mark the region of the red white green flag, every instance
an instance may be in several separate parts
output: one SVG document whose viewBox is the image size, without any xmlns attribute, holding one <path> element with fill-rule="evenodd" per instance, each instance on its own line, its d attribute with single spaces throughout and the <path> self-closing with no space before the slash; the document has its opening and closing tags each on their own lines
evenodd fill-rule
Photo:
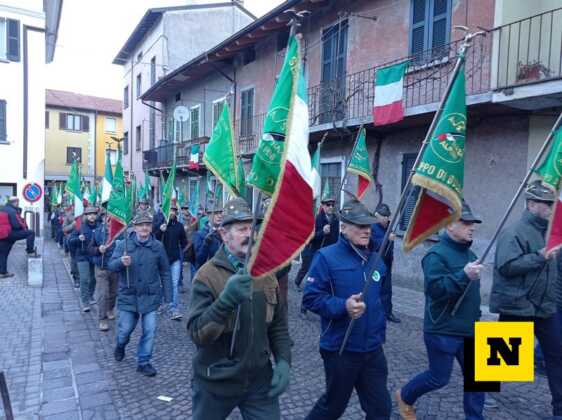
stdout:
<svg viewBox="0 0 562 420">
<path fill-rule="evenodd" d="M 406 61 L 398 64 L 382 68 L 376 71 L 375 82 L 375 93 L 373 115 L 373 121 L 375 126 L 384 125 L 400 121 L 404 118 L 403 97 L 403 87 L 404 75 L 410 61 Z"/>
<path fill-rule="evenodd" d="M 360 200 L 363 198 L 369 186 L 373 181 L 371 169 L 369 161 L 368 151 L 366 145 L 366 131 L 363 127 L 359 130 L 356 141 L 354 146 L 349 164 L 347 168 L 347 171 L 358 176 L 358 183 L 356 196 Z"/>
<path fill-rule="evenodd" d="M 546 254 L 550 253 L 562 247 L 562 193 L 561 189 L 562 171 L 562 129 L 558 129 L 554 134 L 549 154 L 537 171 L 542 180 L 542 184 L 548 188 L 555 191 L 557 199 L 553 206 L 553 211 L 551 216 L 546 238 Z"/>
<path fill-rule="evenodd" d="M 84 212 L 83 195 L 82 197 L 80 178 L 78 165 L 78 161 L 74 160 L 71 167 L 69 178 L 66 184 L 65 191 L 70 195 L 72 202 L 74 206 L 74 218 L 76 222 L 76 229 L 80 229 L 81 223 L 81 217 Z"/>
<path fill-rule="evenodd" d="M 119 151 L 114 175 L 112 188 L 107 206 L 108 220 L 108 234 L 107 245 L 110 245 L 121 233 L 125 231 L 132 217 L 131 208 L 123 171 L 121 151 Z"/>
<path fill-rule="evenodd" d="M 271 194 L 272 198 L 267 210 L 248 264 L 248 271 L 254 277 L 261 277 L 277 271 L 287 265 L 302 249 L 314 234 L 313 196 L 313 179 L 310 155 L 308 151 L 309 127 L 308 101 L 306 91 L 306 82 L 303 76 L 299 42 L 295 36 L 290 36 L 285 60 L 276 84 L 264 125 L 264 132 L 254 159 L 250 180 L 253 185 Z"/>
</svg>

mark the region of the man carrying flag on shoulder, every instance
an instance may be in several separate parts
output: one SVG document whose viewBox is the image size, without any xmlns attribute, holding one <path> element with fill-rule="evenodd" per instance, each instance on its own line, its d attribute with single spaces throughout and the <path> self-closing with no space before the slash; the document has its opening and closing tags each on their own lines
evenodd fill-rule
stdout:
<svg viewBox="0 0 562 420">
<path fill-rule="evenodd" d="M 199 269 L 193 282 L 192 298 L 187 328 L 192 340 L 197 346 L 197 352 L 193 360 L 193 420 L 224 420 L 238 406 L 244 418 L 264 420 L 280 419 L 279 395 L 285 391 L 289 382 L 290 344 L 286 306 L 279 304 L 279 285 L 274 273 L 258 279 L 253 278 L 245 272 L 244 262 L 249 246 L 253 215 L 245 201 L 240 197 L 225 203 L 225 214 L 219 230 L 223 243 L 217 253 Z M 237 311 L 240 305 L 239 334 L 240 340 L 236 341 L 232 357 L 228 357 Z M 270 354 L 274 357 L 276 365 L 272 370 Z"/>
<path fill-rule="evenodd" d="M 534 323 L 534 331 L 543 353 L 546 366 L 546 372 L 552 397 L 553 417 L 562 420 L 562 341 L 559 320 L 557 316 L 556 291 L 558 281 L 557 274 L 557 249 L 550 252 L 545 248 L 548 224 L 555 198 L 553 191 L 538 180 L 528 185 L 526 192 L 526 207 L 520 220 L 502 231 L 497 241 L 492 289 L 490 297 L 490 312 L 499 313 L 499 321 L 529 321 Z"/>
<path fill-rule="evenodd" d="M 303 307 L 321 316 L 320 352 L 324 362 L 326 381 L 326 390 L 305 419 L 310 420 L 340 419 L 355 388 L 367 419 L 390 419 L 391 402 L 387 384 L 388 368 L 382 345 L 385 340 L 386 320 L 380 297 L 380 284 L 386 270 L 382 260 L 378 263 L 368 256 L 374 252 L 374 244 L 371 238 L 371 226 L 376 220 L 368 209 L 359 201 L 352 199 L 344 204 L 340 213 L 341 233 L 337 243 L 319 250 L 314 257 L 306 282 L 303 297 Z M 356 323 L 342 354 L 337 354 L 351 318 Z M 366 297 L 361 295 L 366 281 L 372 282 Z M 372 277 L 367 280 L 366 275 L 376 267 Z"/>
</svg>

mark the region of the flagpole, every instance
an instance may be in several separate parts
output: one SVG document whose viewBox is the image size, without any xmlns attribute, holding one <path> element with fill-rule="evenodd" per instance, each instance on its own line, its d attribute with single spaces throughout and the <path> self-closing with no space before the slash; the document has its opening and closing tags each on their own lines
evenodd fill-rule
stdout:
<svg viewBox="0 0 562 420">
<path fill-rule="evenodd" d="M 477 261 L 481 264 L 483 263 L 504 226 L 515 205 L 522 193 L 535 168 L 542 159 L 549 146 L 551 141 L 562 122 L 562 112 L 558 117 L 534 160 L 520 184 L 512 200 L 508 206 L 503 216 L 497 226 L 492 238 L 485 249 L 482 255 Z M 451 313 L 454 316 L 457 312 L 460 306 L 464 300 L 470 288 L 473 281 L 470 281 L 461 295 L 455 304 Z"/>
<path fill-rule="evenodd" d="M 459 53 L 446 90 L 444 95 L 441 100 L 415 161 L 410 171 L 405 187 L 400 196 L 399 203 L 386 231 L 381 244 L 376 254 L 371 253 L 367 266 L 373 265 L 368 274 L 361 296 L 362 300 L 367 293 L 371 283 L 370 279 L 376 270 L 376 266 L 373 262 L 378 262 L 381 258 L 384 251 L 388 244 L 391 233 L 393 233 L 400 214 L 405 203 L 409 201 L 413 191 L 411 187 L 411 180 L 430 140 L 430 138 L 440 118 L 443 111 L 444 105 L 452 89 L 453 84 L 465 59 L 465 51 L 470 45 L 471 39 L 483 33 L 483 31 L 471 34 L 467 34 L 464 39 L 463 43 L 459 49 Z M 351 319 L 349 323 L 343 340 L 339 350 L 339 355 L 342 355 L 350 334 L 355 323 L 355 319 Z"/>
</svg>

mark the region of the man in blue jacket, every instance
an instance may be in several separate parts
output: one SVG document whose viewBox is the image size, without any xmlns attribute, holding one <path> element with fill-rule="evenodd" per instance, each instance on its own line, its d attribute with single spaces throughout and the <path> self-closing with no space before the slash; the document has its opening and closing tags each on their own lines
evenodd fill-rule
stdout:
<svg viewBox="0 0 562 420">
<path fill-rule="evenodd" d="M 209 221 L 198 231 L 194 235 L 193 241 L 196 259 L 196 269 L 198 269 L 206 262 L 214 256 L 222 244 L 222 240 L 218 232 L 218 231 L 223 219 L 222 209 L 217 208 L 209 210 Z"/>
<path fill-rule="evenodd" d="M 98 312 L 99 326 L 100 331 L 109 331 L 108 320 L 115 320 L 115 314 L 114 310 L 117 294 L 118 277 L 116 273 L 108 270 L 108 264 L 116 245 L 114 241 L 110 245 L 106 245 L 108 238 L 108 230 L 105 211 L 101 216 L 102 223 L 94 230 L 92 240 L 89 245 L 89 253 L 95 266 L 95 275 L 99 296 L 99 308 Z"/>
<path fill-rule="evenodd" d="M 139 342 L 137 354 L 137 371 L 143 375 L 151 377 L 156 375 L 156 370 L 150 363 L 152 355 L 156 328 L 157 310 L 161 303 L 163 295 L 166 303 L 170 303 L 172 289 L 170 269 L 167 255 L 163 245 L 151 235 L 152 227 L 152 215 L 147 212 L 137 212 L 133 221 L 134 230 L 125 240 L 119 241 L 109 262 L 108 269 L 119 274 L 119 287 L 117 303 L 119 311 L 117 341 L 114 356 L 116 361 L 122 361 L 125 355 L 125 348 L 139 319 L 142 323 L 142 335 Z"/>
<path fill-rule="evenodd" d="M 99 225 L 97 214 L 99 210 L 95 207 L 87 207 L 84 211 L 83 220 L 79 230 L 74 230 L 69 239 L 69 247 L 75 251 L 75 257 L 80 279 L 80 288 L 81 300 L 83 307 L 82 312 L 90 312 L 90 305 L 95 304 L 94 295 L 96 286 L 95 267 L 93 260 L 88 251 L 89 245 L 93 237 L 93 232 Z"/>
<path fill-rule="evenodd" d="M 326 381 L 326 391 L 317 402 L 306 420 L 325 420 L 338 419 L 344 412 L 355 387 L 362 407 L 368 420 L 390 418 L 391 402 L 387 386 L 388 368 L 382 345 L 385 340 L 386 320 L 380 297 L 380 283 L 386 269 L 381 260 L 378 264 L 370 257 L 374 251 L 374 245 L 371 239 L 371 226 L 376 220 L 363 204 L 354 199 L 344 204 L 340 213 L 341 233 L 337 243 L 319 250 L 314 257 L 306 282 L 303 297 L 303 304 L 306 309 L 321 315 L 320 353 L 324 362 Z M 342 356 L 338 353 L 351 318 L 356 319 Z M 361 295 L 366 281 L 371 282 L 366 296 Z M 370 278 L 365 277 L 376 267 Z"/>
<path fill-rule="evenodd" d="M 427 393 L 444 387 L 449 383 L 455 358 L 464 372 L 464 338 L 474 336 L 474 323 L 480 319 L 480 273 L 483 267 L 477 260 L 476 255 L 470 250 L 476 225 L 482 221 L 473 214 L 469 206 L 464 202 L 460 220 L 450 224 L 440 238 L 440 242 L 433 246 L 422 260 L 425 295 L 424 336 L 429 362 L 429 369 L 415 377 L 395 393 L 401 418 L 407 420 L 416 420 L 416 414 L 413 405 L 418 398 Z M 485 394 L 480 392 L 464 392 L 464 409 L 467 420 L 483 420 Z M 457 301 L 471 282 L 473 283 L 454 317 L 451 313 Z"/>
<path fill-rule="evenodd" d="M 394 256 L 394 243 L 395 237 L 394 233 L 390 233 L 388 242 L 382 254 L 383 260 L 387 269 L 386 275 L 381 279 L 381 299 L 387 320 L 398 324 L 402 321 L 393 313 L 392 306 L 392 268 Z M 375 244 L 375 249 L 378 251 L 382 243 L 390 222 L 391 212 L 387 204 L 382 203 L 377 206 L 375 213 L 376 222 L 372 227 L 372 238 Z"/>
</svg>

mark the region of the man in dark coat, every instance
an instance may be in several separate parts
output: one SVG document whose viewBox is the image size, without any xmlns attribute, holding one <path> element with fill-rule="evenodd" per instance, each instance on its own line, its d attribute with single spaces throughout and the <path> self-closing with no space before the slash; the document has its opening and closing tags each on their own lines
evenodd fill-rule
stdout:
<svg viewBox="0 0 562 420">
<path fill-rule="evenodd" d="M 222 222 L 222 209 L 217 208 L 209 210 L 209 221 L 198 231 L 194 235 L 193 240 L 196 259 L 196 270 L 213 257 L 220 247 L 222 243 L 222 239 L 218 232 L 219 227 Z"/>
<path fill-rule="evenodd" d="M 180 277 L 183 267 L 181 257 L 187 246 L 187 240 L 183 224 L 178 221 L 177 214 L 178 208 L 174 203 L 170 210 L 170 218 L 168 223 L 162 223 L 154 232 L 156 239 L 161 241 L 164 246 L 169 261 L 172 281 L 172 299 L 170 305 L 171 319 L 178 321 L 182 319 L 182 315 L 178 309 L 178 291 Z"/>
<path fill-rule="evenodd" d="M 298 273 L 295 278 L 295 283 L 297 287 L 301 286 L 302 281 L 306 275 L 310 267 L 311 262 L 316 252 L 322 248 L 333 244 L 338 241 L 339 233 L 339 221 L 335 211 L 335 206 L 336 202 L 334 197 L 330 195 L 322 198 L 321 207 L 315 219 L 315 233 L 313 238 L 303 251 L 301 255 L 302 263 Z"/>
<path fill-rule="evenodd" d="M 197 351 L 193 359 L 193 420 L 224 420 L 237 406 L 244 418 L 259 420 L 280 420 L 279 396 L 287 389 L 290 377 L 290 343 L 286 305 L 279 304 L 279 288 L 277 279 L 273 274 L 257 279 L 251 278 L 244 270 L 245 255 L 248 249 L 252 223 L 252 214 L 246 202 L 241 197 L 225 203 L 225 216 L 219 231 L 224 243 L 215 255 L 199 269 L 193 283 L 191 307 L 187 327 L 192 340 L 197 345 Z M 231 357 L 229 355 L 238 307 L 240 312 L 238 338 L 235 343 Z M 272 355 L 275 362 L 275 368 L 271 364 Z"/>
<path fill-rule="evenodd" d="M 381 281 L 381 299 L 385 312 L 387 320 L 396 323 L 402 322 L 392 311 L 392 270 L 394 254 L 394 246 L 395 234 L 391 233 L 386 247 L 382 254 L 383 260 L 387 268 L 386 274 Z M 372 227 L 372 239 L 375 244 L 375 249 L 378 251 L 381 246 L 389 224 L 391 215 L 390 209 L 388 205 L 382 203 L 377 206 L 375 213 L 376 222 Z"/>
<path fill-rule="evenodd" d="M 386 270 L 383 262 L 369 257 L 375 252 L 371 236 L 371 227 L 375 220 L 372 214 L 362 203 L 354 199 L 345 202 L 340 213 L 341 235 L 335 244 L 320 249 L 313 259 L 304 288 L 303 305 L 307 309 L 321 316 L 320 352 L 323 359 L 326 379 L 326 390 L 305 419 L 310 420 L 334 420 L 340 418 L 346 408 L 352 392 L 356 390 L 367 419 L 390 419 L 391 401 L 387 386 L 388 369 L 383 349 L 385 338 L 386 321 L 380 298 L 380 284 Z M 354 326 L 342 354 L 338 353 L 351 319 L 355 319 Z M 371 282 L 366 296 L 361 296 L 366 281 Z"/>
<path fill-rule="evenodd" d="M 0 211 L 7 214 L 7 222 L 11 231 L 7 237 L 0 240 L 0 278 L 5 278 L 12 277 L 14 273 L 8 273 L 7 268 L 7 262 L 8 256 L 15 242 L 19 240 L 26 239 L 26 251 L 28 256 L 33 257 L 38 257 L 38 255 L 34 244 L 35 232 L 29 229 L 20 214 L 21 210 L 19 207 L 19 200 L 15 195 L 9 198 L 7 205 L 0 208 Z"/>
<path fill-rule="evenodd" d="M 93 232 L 99 226 L 98 217 L 98 209 L 95 207 L 89 207 L 84 210 L 83 219 L 79 230 L 74 230 L 69 238 L 69 246 L 75 253 L 75 257 L 80 279 L 80 292 L 83 312 L 90 312 L 90 305 L 95 304 L 94 295 L 96 286 L 95 267 L 92 256 L 88 252 L 89 245 L 93 238 Z"/>
<path fill-rule="evenodd" d="M 119 285 L 117 305 L 119 311 L 117 341 L 114 356 L 116 361 L 122 361 L 125 355 L 125 348 L 139 319 L 142 323 L 142 335 L 139 342 L 137 354 L 137 371 L 146 376 L 155 376 L 157 372 L 150 362 L 153 350 L 156 328 L 157 311 L 164 295 L 165 302 L 170 302 L 172 285 L 169 264 L 165 249 L 161 242 L 156 240 L 151 233 L 152 227 L 152 215 L 147 212 L 137 212 L 133 221 L 134 230 L 125 240 L 119 241 L 109 263 L 108 268 L 119 274 Z"/>
<path fill-rule="evenodd" d="M 405 420 L 416 420 L 416 414 L 413 406 L 417 399 L 429 392 L 442 388 L 449 383 L 455 358 L 464 372 L 464 338 L 474 336 L 474 323 L 480 319 L 480 273 L 483 268 L 470 248 L 472 244 L 474 230 L 481 220 L 473 214 L 469 206 L 464 202 L 460 220 L 450 224 L 440 236 L 440 242 L 433 246 L 423 258 L 422 265 L 424 276 L 425 305 L 424 318 L 424 337 L 429 363 L 429 369 L 415 377 L 395 393 L 401 418 Z M 485 393 L 464 392 L 464 408 L 466 419 L 475 420 L 484 418 L 482 413 L 484 407 Z M 470 284 L 470 288 L 454 317 L 451 313 L 456 302 Z"/>
<path fill-rule="evenodd" d="M 498 238 L 496 249 L 493 283 L 490 298 L 490 312 L 499 313 L 499 321 L 524 322 L 533 322 L 535 335 L 540 344 L 545 361 L 546 373 L 552 398 L 553 416 L 562 420 L 562 343 L 559 319 L 557 315 L 557 253 L 545 253 L 545 237 L 555 197 L 553 192 L 543 186 L 538 180 L 528 186 L 526 192 L 526 208 L 520 220 L 502 231 Z"/>
</svg>

